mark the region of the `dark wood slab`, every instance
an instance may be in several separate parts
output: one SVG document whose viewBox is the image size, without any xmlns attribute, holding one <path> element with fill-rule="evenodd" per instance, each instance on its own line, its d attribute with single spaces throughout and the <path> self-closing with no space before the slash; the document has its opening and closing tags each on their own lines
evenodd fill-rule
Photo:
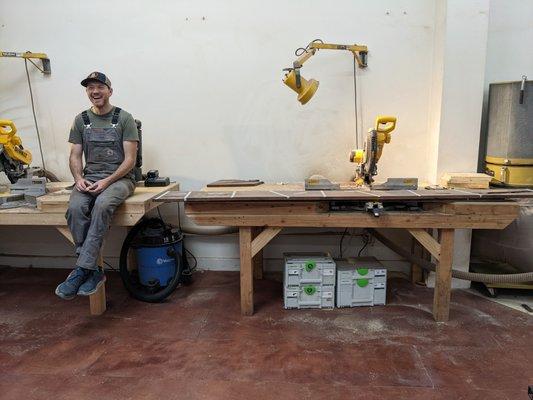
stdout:
<svg viewBox="0 0 533 400">
<path fill-rule="evenodd" d="M 244 190 L 231 191 L 193 191 L 189 192 L 169 191 L 153 200 L 159 202 L 174 202 L 178 201 L 193 202 L 220 201 L 301 201 L 330 201 L 335 200 L 358 201 L 428 201 L 451 200 L 455 201 L 466 200 L 495 199 L 503 200 L 514 198 L 533 198 L 533 190 L 529 189 L 470 189 L 466 190 L 460 189 L 432 190 L 427 189 L 415 190 L 395 190 L 387 191 L 362 189 L 358 190 L 314 191 L 260 190 L 250 191 Z"/>
</svg>

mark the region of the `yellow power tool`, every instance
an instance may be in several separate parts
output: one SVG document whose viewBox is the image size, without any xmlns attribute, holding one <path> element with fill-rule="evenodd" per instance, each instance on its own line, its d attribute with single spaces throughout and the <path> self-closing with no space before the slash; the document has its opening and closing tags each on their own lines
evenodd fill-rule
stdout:
<svg viewBox="0 0 533 400">
<path fill-rule="evenodd" d="M 14 123 L 10 120 L 0 120 L 0 171 L 4 171 L 11 183 L 16 183 L 19 178 L 25 176 L 25 168 L 32 162 L 32 154 L 22 146 L 22 142 L 19 136 L 17 134 L 16 136 L 17 130 Z"/>
<path fill-rule="evenodd" d="M 381 156 L 385 143 L 390 143 L 391 139 L 391 132 L 395 129 L 397 118 L 392 116 L 378 116 L 375 123 L 375 127 L 368 132 L 363 149 L 352 150 L 350 154 L 350 161 L 358 164 L 354 181 L 356 184 L 361 186 L 365 184 L 371 185 L 374 180 L 373 176 L 377 175 L 377 163 Z"/>
<path fill-rule="evenodd" d="M 0 51 L 0 57 L 22 58 L 29 61 L 42 73 L 47 75 L 51 74 L 51 69 L 50 60 L 45 53 L 36 53 L 28 51 L 26 52 L 12 52 Z M 40 60 L 42 65 L 40 66 L 33 61 L 35 59 Z"/>
</svg>

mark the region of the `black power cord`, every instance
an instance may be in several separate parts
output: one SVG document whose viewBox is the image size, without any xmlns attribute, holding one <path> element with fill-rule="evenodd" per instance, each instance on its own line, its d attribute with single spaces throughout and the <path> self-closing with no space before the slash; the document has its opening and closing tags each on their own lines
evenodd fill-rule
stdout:
<svg viewBox="0 0 533 400">
<path fill-rule="evenodd" d="M 38 140 L 39 148 L 42 164 L 43 171 L 46 171 L 46 169 L 42 147 L 40 133 L 37 121 L 34 103 L 33 93 L 32 90 L 28 67 L 27 64 L 27 59 L 24 59 L 25 65 L 26 74 L 28 83 L 29 90 L 31 102 L 33 116 Z"/>
</svg>

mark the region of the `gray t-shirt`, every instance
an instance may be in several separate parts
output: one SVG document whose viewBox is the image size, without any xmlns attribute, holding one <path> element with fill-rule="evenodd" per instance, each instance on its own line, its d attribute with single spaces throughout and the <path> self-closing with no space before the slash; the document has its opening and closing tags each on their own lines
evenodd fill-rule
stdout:
<svg viewBox="0 0 533 400">
<path fill-rule="evenodd" d="M 139 141 L 137 126 L 134 119 L 127 111 L 120 110 L 118 122 L 116 126 L 116 131 L 118 136 L 122 142 L 127 141 Z M 96 165 L 92 165 L 89 171 L 87 164 L 84 169 L 84 176 L 90 180 L 97 180 L 105 178 L 113 173 L 118 166 L 110 160 L 107 163 L 103 158 Z M 84 151 L 85 153 L 85 146 L 83 142 L 83 133 L 85 128 L 82 115 L 81 113 L 76 116 L 70 131 L 69 138 L 69 143 L 84 145 Z M 96 115 L 92 110 L 87 110 L 88 115 L 92 128 L 111 128 L 112 117 L 115 107 L 113 107 L 109 113 L 102 115 Z M 133 170 L 124 176 L 135 181 L 135 175 Z M 85 158 L 88 156 L 84 153 Z"/>
<path fill-rule="evenodd" d="M 132 115 L 121 109 L 117 126 L 117 131 L 123 142 L 124 141 L 139 141 L 138 133 L 136 124 Z M 115 108 L 114 106 L 109 113 L 102 115 L 97 115 L 91 109 L 87 110 L 91 124 L 96 128 L 104 128 L 111 127 L 111 123 L 113 112 Z M 80 112 L 75 118 L 69 134 L 69 142 L 75 144 L 82 144 L 82 133 L 84 129 L 84 125 L 82 116 Z"/>
</svg>

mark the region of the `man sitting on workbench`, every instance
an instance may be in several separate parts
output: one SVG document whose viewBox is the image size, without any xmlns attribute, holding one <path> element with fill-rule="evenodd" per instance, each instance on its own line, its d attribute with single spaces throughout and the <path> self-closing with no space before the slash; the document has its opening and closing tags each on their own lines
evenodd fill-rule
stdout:
<svg viewBox="0 0 533 400">
<path fill-rule="evenodd" d="M 113 92 L 110 81 L 106 75 L 100 72 L 94 72 L 81 82 L 93 106 L 89 109 L 76 116 L 68 140 L 72 144 L 69 159 L 70 169 L 75 181 L 66 215 L 67 221 L 75 243 L 77 258 L 76 267 L 56 289 L 55 294 L 64 299 L 71 299 L 78 295 L 88 296 L 95 293 L 105 281 L 105 277 L 102 266 L 97 265 L 105 233 L 109 228 L 111 218 L 117 207 L 133 194 L 135 186 L 134 169 L 139 138 L 136 124 L 131 114 L 111 105 L 109 100 Z M 85 158 L 85 167 L 82 169 L 82 154 Z"/>
</svg>

